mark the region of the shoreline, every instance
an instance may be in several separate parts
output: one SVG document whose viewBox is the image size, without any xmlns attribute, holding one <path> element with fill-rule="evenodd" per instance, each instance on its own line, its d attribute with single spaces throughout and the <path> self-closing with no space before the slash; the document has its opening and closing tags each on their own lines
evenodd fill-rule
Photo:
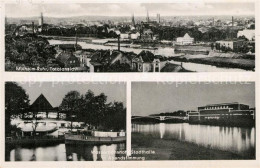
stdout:
<svg viewBox="0 0 260 168">
<path fill-rule="evenodd" d="M 177 56 L 175 57 L 170 57 L 169 60 L 171 60 L 179 62 L 183 62 L 200 64 L 209 65 L 218 67 L 223 68 L 236 68 L 245 70 L 250 71 L 255 71 L 255 66 L 252 60 L 242 59 L 231 58 L 219 57 L 214 57 L 196 58 L 188 58 L 184 56 Z M 249 63 L 247 64 L 240 63 L 243 61 L 247 61 Z"/>
<path fill-rule="evenodd" d="M 135 154 L 132 156 L 141 157 L 145 157 L 145 160 L 250 160 L 255 159 L 255 154 L 253 148 L 251 153 L 247 155 L 238 154 L 231 152 L 218 149 L 213 149 L 209 146 L 207 147 L 196 144 L 191 142 L 187 142 L 171 139 L 163 139 L 155 138 L 150 135 L 145 136 L 140 133 L 132 133 L 132 150 L 151 150 L 156 151 L 154 155 L 150 154 L 150 155 Z"/>
</svg>

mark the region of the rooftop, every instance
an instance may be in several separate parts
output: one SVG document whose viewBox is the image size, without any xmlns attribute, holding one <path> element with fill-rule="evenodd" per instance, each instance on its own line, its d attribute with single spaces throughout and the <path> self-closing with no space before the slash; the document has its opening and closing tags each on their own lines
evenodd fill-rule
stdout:
<svg viewBox="0 0 260 168">
<path fill-rule="evenodd" d="M 53 111 L 55 110 L 43 94 L 41 94 L 32 104 L 29 109 L 32 112 L 46 112 Z"/>
</svg>

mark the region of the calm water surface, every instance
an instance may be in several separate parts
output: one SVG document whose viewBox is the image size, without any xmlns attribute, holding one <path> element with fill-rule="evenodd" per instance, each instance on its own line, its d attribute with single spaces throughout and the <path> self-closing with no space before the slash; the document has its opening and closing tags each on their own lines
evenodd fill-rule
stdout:
<svg viewBox="0 0 260 168">
<path fill-rule="evenodd" d="M 228 151 L 240 154 L 244 154 L 248 152 L 252 152 L 252 150 L 255 150 L 255 128 L 226 127 L 217 126 L 197 125 L 189 125 L 188 123 L 174 124 L 158 123 L 160 124 L 132 124 L 132 132 L 136 132 L 141 133 L 145 135 L 150 135 L 156 138 L 167 139 L 175 139 L 183 141 L 192 142 L 207 147 L 211 147 L 217 149 Z"/>
<path fill-rule="evenodd" d="M 119 157 L 126 156 L 123 154 L 126 149 L 126 147 L 125 143 L 121 143 L 119 144 L 103 145 L 95 146 L 97 145 L 73 146 L 69 145 L 61 144 L 55 146 L 41 147 L 32 148 L 28 148 L 20 147 L 6 152 L 8 152 L 6 160 L 9 161 L 66 161 L 70 160 L 75 161 L 111 161 L 115 160 Z M 121 154 L 116 153 L 116 151 L 122 151 Z"/>
</svg>

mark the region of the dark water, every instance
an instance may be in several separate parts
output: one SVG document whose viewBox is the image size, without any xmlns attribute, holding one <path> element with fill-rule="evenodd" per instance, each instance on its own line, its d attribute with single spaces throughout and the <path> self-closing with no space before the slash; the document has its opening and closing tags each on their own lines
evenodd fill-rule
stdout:
<svg viewBox="0 0 260 168">
<path fill-rule="evenodd" d="M 30 148 L 20 147 L 7 151 L 6 157 L 6 161 L 111 161 L 118 160 L 119 157 L 125 156 L 126 144 L 124 143 L 119 143 L 121 144 L 99 145 L 92 145 L 76 146 L 61 144 L 55 146 L 41 147 Z"/>
<path fill-rule="evenodd" d="M 132 132 L 136 132 L 141 133 L 145 135 L 151 135 L 154 137 L 164 139 L 175 139 L 194 143 L 215 149 L 218 149 L 228 151 L 239 154 L 243 154 L 243 155 L 251 153 L 255 150 L 255 128 L 226 127 L 217 126 L 199 125 L 189 125 L 188 123 L 172 124 L 161 123 L 157 124 L 132 124 Z"/>
</svg>

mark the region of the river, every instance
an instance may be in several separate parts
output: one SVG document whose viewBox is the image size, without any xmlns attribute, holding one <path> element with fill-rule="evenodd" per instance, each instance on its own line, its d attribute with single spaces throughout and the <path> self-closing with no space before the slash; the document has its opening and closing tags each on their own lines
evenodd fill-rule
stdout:
<svg viewBox="0 0 260 168">
<path fill-rule="evenodd" d="M 255 150 L 255 128 L 226 127 L 219 126 L 199 125 L 191 125 L 187 123 L 176 123 L 172 124 L 170 123 L 148 124 L 138 124 L 132 123 L 132 132 L 141 133 L 145 135 L 150 135 L 153 137 L 163 139 L 174 139 L 182 141 L 190 142 L 207 147 L 212 147 L 210 148 L 217 149 L 227 151 L 243 155 Z"/>
<path fill-rule="evenodd" d="M 14 149 L 8 150 L 6 156 L 6 161 L 71 161 L 69 160 L 76 161 L 112 161 L 117 160 L 121 157 L 125 156 L 126 145 L 125 143 L 105 145 L 91 145 L 79 146 L 65 145 L 65 143 L 53 146 L 36 147 L 30 148 L 22 147 L 18 147 Z M 116 153 L 116 151 L 118 152 L 120 153 Z"/>
<path fill-rule="evenodd" d="M 210 65 L 201 64 L 184 62 L 183 65 L 184 68 L 191 71 L 200 72 L 246 72 L 246 70 L 235 68 L 222 68 Z M 136 48 L 123 47 L 119 48 L 123 51 L 128 52 L 133 52 L 137 54 L 138 54 L 143 50 L 147 50 L 157 55 L 160 55 L 168 57 L 177 55 L 179 54 L 175 54 L 174 49 L 173 47 L 160 47 L 156 49 L 148 49 Z M 109 46 L 97 44 L 88 43 L 84 42 L 78 42 L 79 45 L 84 49 L 91 49 L 102 50 L 100 49 L 107 50 L 117 50 L 117 46 Z M 75 42 L 74 41 L 54 40 L 48 40 L 51 45 L 64 44 L 75 44 Z M 175 63 L 180 64 L 180 62 L 172 61 L 171 62 Z"/>
</svg>

